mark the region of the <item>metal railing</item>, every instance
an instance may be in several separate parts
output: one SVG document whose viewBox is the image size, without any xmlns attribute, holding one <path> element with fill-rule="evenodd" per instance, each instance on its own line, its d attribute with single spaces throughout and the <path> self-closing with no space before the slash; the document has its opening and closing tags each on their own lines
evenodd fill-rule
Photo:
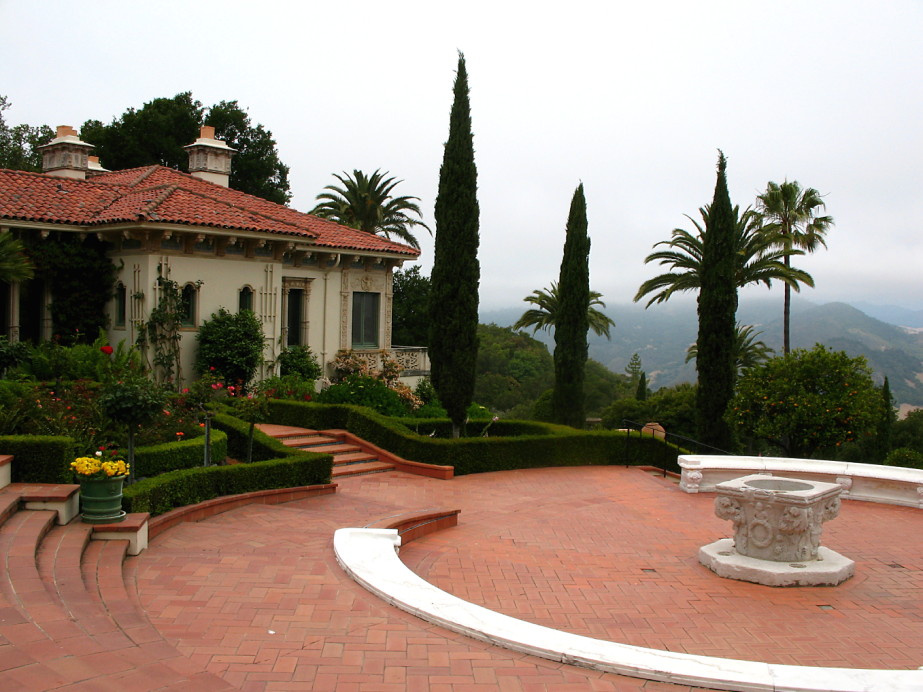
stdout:
<svg viewBox="0 0 923 692">
<path fill-rule="evenodd" d="M 695 454 L 709 454 L 732 455 L 732 453 L 684 436 L 667 432 L 657 423 L 641 423 L 627 419 L 622 419 L 622 425 L 621 430 L 627 433 L 625 437 L 625 457 L 627 462 L 631 457 L 628 452 L 631 441 L 634 437 L 631 433 L 638 432 L 638 439 L 644 437 L 653 437 L 674 445 Z M 663 476 L 667 477 L 668 469 L 665 461 L 662 468 Z"/>
</svg>

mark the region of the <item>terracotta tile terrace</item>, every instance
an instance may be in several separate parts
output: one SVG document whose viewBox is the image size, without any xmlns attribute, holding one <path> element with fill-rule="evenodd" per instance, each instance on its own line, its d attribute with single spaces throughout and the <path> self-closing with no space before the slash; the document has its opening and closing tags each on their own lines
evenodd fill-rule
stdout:
<svg viewBox="0 0 923 692">
<path fill-rule="evenodd" d="M 864 668 L 917 668 L 923 660 L 923 514 L 915 509 L 846 501 L 838 519 L 825 525 L 823 544 L 857 561 L 856 577 L 837 587 L 773 588 L 719 578 L 697 563 L 697 547 L 729 534 L 731 525 L 713 516 L 713 495 L 686 495 L 673 482 L 638 469 L 589 467 L 480 474 L 442 481 L 393 472 L 343 479 L 336 493 L 275 506 L 251 505 L 199 522 L 179 525 L 155 538 L 146 552 L 125 562 L 126 580 L 156 631 L 187 660 L 191 669 L 207 672 L 240 690 L 488 690 L 685 689 L 677 686 L 592 671 L 500 649 L 429 624 L 384 603 L 348 578 L 333 558 L 332 537 L 336 528 L 368 525 L 405 512 L 431 508 L 460 508 L 459 526 L 423 536 L 402 548 L 400 557 L 417 575 L 462 598 L 524 620 L 589 636 L 658 649 L 786 664 Z"/>
<path fill-rule="evenodd" d="M 461 509 L 457 525 L 419 538 L 401 548 L 400 558 L 421 577 L 459 597 L 523 620 L 593 637 L 666 650 L 788 664 L 858 668 L 917 668 L 923 661 L 923 513 L 916 509 L 846 501 L 838 518 L 824 526 L 823 544 L 856 561 L 856 576 L 838 587 L 774 588 L 722 579 L 697 563 L 698 547 L 730 534 L 731 524 L 714 517 L 712 494 L 687 495 L 674 482 L 636 468 L 590 467 L 502 472 L 436 480 L 393 471 L 342 479 L 336 492 L 278 505 L 249 504 L 195 523 L 179 524 L 153 538 L 147 551 L 120 564 L 115 541 L 90 542 L 90 568 L 95 569 L 101 597 L 117 626 L 100 622 L 89 643 L 64 631 L 54 645 L 71 651 L 47 664 L 49 642 L 24 630 L 24 623 L 0 620 L 0 688 L 6 690 L 434 690 L 438 692 L 489 690 L 680 690 L 689 688 L 605 673 L 549 661 L 492 646 L 430 624 L 385 603 L 351 580 L 336 562 L 331 545 L 336 528 L 371 525 L 404 513 L 432 509 Z M 56 540 L 62 551 L 71 544 L 62 532 Z"/>
</svg>

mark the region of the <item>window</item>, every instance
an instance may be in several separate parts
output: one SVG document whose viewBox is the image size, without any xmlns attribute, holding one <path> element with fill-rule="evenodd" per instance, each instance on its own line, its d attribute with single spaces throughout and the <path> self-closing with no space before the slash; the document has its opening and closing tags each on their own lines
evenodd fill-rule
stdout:
<svg viewBox="0 0 923 692">
<path fill-rule="evenodd" d="M 379 323 L 380 293 L 353 292 L 352 319 L 352 349 L 362 349 L 379 348 Z"/>
<path fill-rule="evenodd" d="M 126 315 L 127 293 L 125 285 L 123 283 L 119 282 L 116 287 L 115 292 L 115 327 L 126 327 Z"/>
<path fill-rule="evenodd" d="M 239 312 L 246 310 L 253 310 L 253 289 L 248 286 L 244 286 L 239 293 Z"/>
<path fill-rule="evenodd" d="M 195 285 L 191 284 L 186 284 L 182 290 L 182 327 L 196 327 L 197 296 L 197 290 Z"/>
<path fill-rule="evenodd" d="M 299 288 L 292 288 L 288 290 L 287 301 L 287 326 L 286 345 L 291 346 L 302 345 L 302 329 L 304 309 L 304 290 Z"/>
</svg>

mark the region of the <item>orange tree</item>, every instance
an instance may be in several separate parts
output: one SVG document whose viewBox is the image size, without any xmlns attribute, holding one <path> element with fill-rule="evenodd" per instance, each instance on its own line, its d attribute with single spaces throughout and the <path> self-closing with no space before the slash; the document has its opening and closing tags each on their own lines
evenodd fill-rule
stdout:
<svg viewBox="0 0 923 692">
<path fill-rule="evenodd" d="M 880 395 L 872 381 L 870 368 L 863 356 L 851 358 L 844 352 L 830 350 L 818 343 L 812 350 L 798 349 L 786 355 L 774 358 L 749 370 L 740 379 L 729 413 L 744 436 L 767 441 L 781 448 L 786 456 L 808 458 L 820 449 L 836 447 L 874 435 L 880 404 Z"/>
</svg>

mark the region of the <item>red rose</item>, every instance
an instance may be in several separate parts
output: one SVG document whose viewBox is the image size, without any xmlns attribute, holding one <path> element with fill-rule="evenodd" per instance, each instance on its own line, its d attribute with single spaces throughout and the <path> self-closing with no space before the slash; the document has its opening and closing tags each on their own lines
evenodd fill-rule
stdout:
<svg viewBox="0 0 923 692">
<path fill-rule="evenodd" d="M 112 354 L 114 350 L 110 345 L 106 345 L 102 347 L 101 346 L 100 351 L 107 355 L 107 356 Z"/>
</svg>

